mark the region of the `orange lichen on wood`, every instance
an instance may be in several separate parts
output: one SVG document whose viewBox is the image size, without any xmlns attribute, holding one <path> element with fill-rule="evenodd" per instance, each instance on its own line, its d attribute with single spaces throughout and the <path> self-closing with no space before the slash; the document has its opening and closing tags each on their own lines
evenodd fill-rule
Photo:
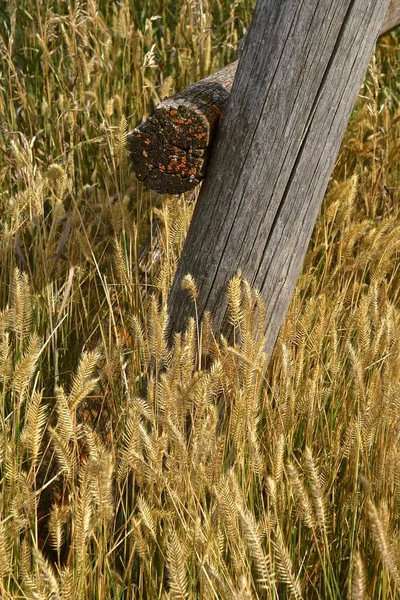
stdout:
<svg viewBox="0 0 400 600">
<path fill-rule="evenodd" d="M 190 190 L 200 183 L 203 178 L 212 142 L 224 107 L 229 96 L 229 91 L 236 67 L 234 63 L 218 73 L 190 86 L 181 92 L 157 105 L 151 115 L 131 132 L 129 136 L 130 157 L 138 179 L 148 187 L 160 193 L 178 194 Z"/>
</svg>

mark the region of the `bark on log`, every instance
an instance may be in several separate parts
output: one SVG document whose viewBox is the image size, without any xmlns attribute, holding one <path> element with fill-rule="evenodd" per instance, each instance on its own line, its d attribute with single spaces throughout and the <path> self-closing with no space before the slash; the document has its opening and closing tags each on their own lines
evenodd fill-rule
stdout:
<svg viewBox="0 0 400 600">
<path fill-rule="evenodd" d="M 237 69 L 238 60 L 223 69 L 185 89 L 160 103 L 146 120 L 129 134 L 129 147 L 132 163 L 138 179 L 148 187 L 160 193 L 178 194 L 183 193 L 197 186 L 204 176 L 211 147 L 217 128 L 220 117 L 226 105 Z M 392 0 L 379 34 L 384 33 L 400 22 L 400 0 Z"/>
<path fill-rule="evenodd" d="M 258 0 L 227 107 L 219 128 L 210 165 L 198 199 L 169 299 L 170 335 L 183 330 L 189 316 L 195 316 L 193 306 L 181 285 L 184 276 L 191 272 L 198 286 L 197 309 L 200 319 L 206 310 L 211 312 L 214 329 L 231 338 L 231 330 L 226 317 L 226 295 L 228 282 L 239 268 L 250 283 L 258 289 L 266 303 L 268 319 L 266 353 L 270 355 L 293 292 L 315 222 L 353 105 L 358 93 L 390 0 L 311 0 L 299 3 L 295 0 Z"/>
</svg>

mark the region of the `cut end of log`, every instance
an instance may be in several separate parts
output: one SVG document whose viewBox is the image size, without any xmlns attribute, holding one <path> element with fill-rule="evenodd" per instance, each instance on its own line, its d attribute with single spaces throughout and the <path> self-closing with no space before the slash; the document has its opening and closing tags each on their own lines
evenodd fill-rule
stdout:
<svg viewBox="0 0 400 600">
<path fill-rule="evenodd" d="M 219 84 L 205 80 L 187 88 L 183 93 L 167 99 L 157 106 L 147 120 L 130 132 L 128 140 L 131 161 L 138 179 L 148 187 L 160 193 L 181 194 L 196 187 L 203 179 L 211 145 L 223 108 L 224 103 L 230 93 Z"/>
<path fill-rule="evenodd" d="M 148 187 L 160 193 L 180 194 L 194 188 L 203 179 L 206 156 L 207 140 L 209 133 L 207 129 L 207 123 L 202 120 L 200 115 L 194 114 L 188 117 L 186 109 L 180 110 L 171 106 L 166 107 L 159 105 L 146 121 L 131 132 L 128 141 L 131 160 L 138 179 Z"/>
</svg>

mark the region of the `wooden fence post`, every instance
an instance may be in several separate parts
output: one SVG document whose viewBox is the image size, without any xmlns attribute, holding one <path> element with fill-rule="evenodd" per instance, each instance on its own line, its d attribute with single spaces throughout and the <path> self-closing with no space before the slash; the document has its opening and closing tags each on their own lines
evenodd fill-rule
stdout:
<svg viewBox="0 0 400 600">
<path fill-rule="evenodd" d="M 181 288 L 182 278 L 188 273 L 192 274 L 198 286 L 198 311 L 200 316 L 210 310 L 214 328 L 230 337 L 231 331 L 226 318 L 226 294 L 229 281 L 239 268 L 246 279 L 260 291 L 267 304 L 267 355 L 271 354 L 280 327 L 288 307 L 343 134 L 389 4 L 389 0 L 310 0 L 303 2 L 296 0 L 258 0 L 239 64 L 228 105 L 220 126 L 206 178 L 202 187 L 171 291 L 169 305 L 171 336 L 184 328 L 193 308 L 186 292 Z"/>
</svg>

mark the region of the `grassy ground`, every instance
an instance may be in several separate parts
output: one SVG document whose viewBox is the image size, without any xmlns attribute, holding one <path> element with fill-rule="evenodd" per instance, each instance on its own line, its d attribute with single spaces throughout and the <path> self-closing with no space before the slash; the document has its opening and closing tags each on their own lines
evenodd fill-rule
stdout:
<svg viewBox="0 0 400 600">
<path fill-rule="evenodd" d="M 160 198 L 141 188 L 130 172 L 126 154 L 126 133 L 163 97 L 228 62 L 251 15 L 251 1 L 183 0 L 177 4 L 164 0 L 106 2 L 102 0 L 0 1 L 0 548 L 0 598 L 162 599 L 397 598 L 400 590 L 400 302 L 399 141 L 400 137 L 399 36 L 395 31 L 380 40 L 348 128 L 296 290 L 268 372 L 264 376 L 261 327 L 265 309 L 255 293 L 235 278 L 228 293 L 239 342 L 234 349 L 213 338 L 205 322 L 199 348 L 197 323 L 192 322 L 170 352 L 164 343 L 166 300 L 193 207 L 192 198 Z M 151 232 L 147 253 L 139 252 Z"/>
</svg>

